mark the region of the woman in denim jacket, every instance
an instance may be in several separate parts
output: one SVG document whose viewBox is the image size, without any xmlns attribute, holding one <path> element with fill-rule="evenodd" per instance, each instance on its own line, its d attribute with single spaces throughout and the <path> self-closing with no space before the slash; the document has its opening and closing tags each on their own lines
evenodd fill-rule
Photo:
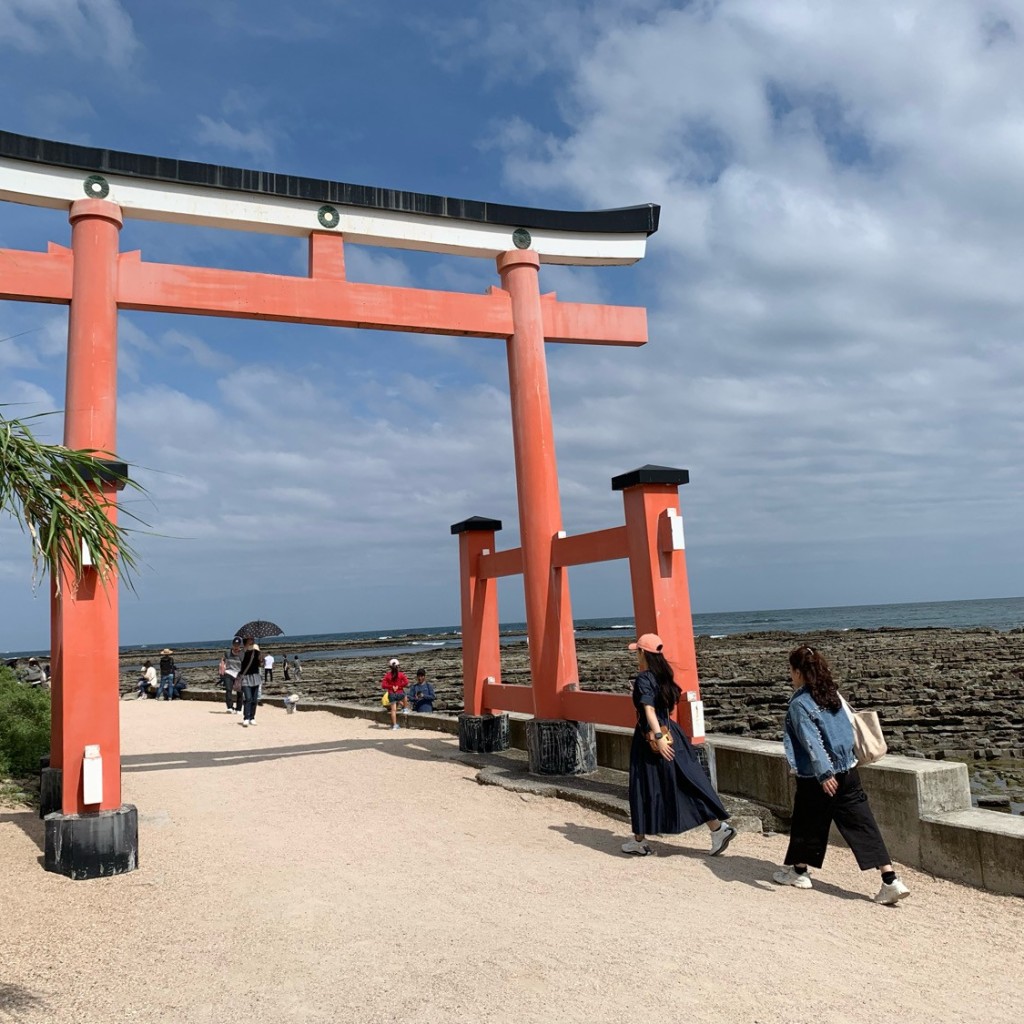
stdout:
<svg viewBox="0 0 1024 1024">
<path fill-rule="evenodd" d="M 772 875 L 776 883 L 807 889 L 812 887 L 809 866 L 822 867 L 833 820 L 852 851 L 861 870 L 878 869 L 881 873 L 882 886 L 874 902 L 891 906 L 910 894 L 905 884 L 898 878 L 860 782 L 856 766 L 852 721 L 844 708 L 826 659 L 811 647 L 803 645 L 790 652 L 789 661 L 793 690 L 785 720 L 784 747 L 791 770 L 798 776 L 789 845 L 783 868 Z"/>
</svg>

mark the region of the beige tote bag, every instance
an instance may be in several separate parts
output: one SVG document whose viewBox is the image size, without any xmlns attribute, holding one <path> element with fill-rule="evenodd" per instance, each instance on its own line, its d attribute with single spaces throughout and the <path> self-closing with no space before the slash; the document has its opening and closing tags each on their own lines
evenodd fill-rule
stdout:
<svg viewBox="0 0 1024 1024">
<path fill-rule="evenodd" d="M 877 713 L 873 711 L 854 711 L 845 699 L 841 697 L 843 706 L 853 725 L 854 739 L 854 752 L 859 766 L 869 765 L 878 761 L 887 753 L 887 746 Z"/>
</svg>

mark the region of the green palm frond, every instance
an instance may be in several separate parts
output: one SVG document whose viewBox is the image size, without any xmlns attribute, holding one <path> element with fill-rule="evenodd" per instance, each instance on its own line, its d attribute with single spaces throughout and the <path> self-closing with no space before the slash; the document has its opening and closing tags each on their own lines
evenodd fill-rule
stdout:
<svg viewBox="0 0 1024 1024">
<path fill-rule="evenodd" d="M 133 574 L 137 568 L 136 556 L 128 541 L 129 530 L 108 518 L 107 509 L 112 505 L 90 480 L 111 477 L 110 467 L 105 460 L 117 458 L 109 452 L 88 453 L 42 442 L 33 433 L 26 419 L 8 419 L 0 415 L 0 510 L 10 514 L 29 535 L 35 572 L 44 567 L 59 588 L 59 565 L 65 564 L 79 582 L 89 561 L 104 580 L 113 568 L 120 566 L 120 575 L 133 590 Z M 144 489 L 134 481 L 116 475 L 117 484 L 144 493 Z M 143 522 L 131 513 L 119 507 L 118 514 Z"/>
</svg>

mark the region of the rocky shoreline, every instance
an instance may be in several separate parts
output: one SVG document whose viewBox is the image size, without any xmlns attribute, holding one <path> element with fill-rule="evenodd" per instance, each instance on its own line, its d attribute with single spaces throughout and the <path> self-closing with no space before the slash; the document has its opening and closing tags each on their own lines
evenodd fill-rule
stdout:
<svg viewBox="0 0 1024 1024">
<path fill-rule="evenodd" d="M 1024 630 L 884 629 L 806 633 L 772 632 L 697 638 L 697 656 L 708 731 L 776 740 L 781 737 L 781 725 L 790 691 L 786 661 L 789 650 L 799 642 L 817 647 L 829 658 L 842 690 L 853 705 L 878 710 L 892 752 L 922 757 L 988 760 L 1024 757 Z M 395 641 L 351 642 L 350 648 L 376 648 L 374 655 L 353 657 L 317 657 L 347 647 L 339 642 L 295 648 L 283 640 L 262 643 L 279 658 L 274 683 L 267 687 L 268 694 L 299 692 L 304 701 L 339 700 L 373 704 L 380 700 L 379 682 Z M 636 666 L 623 638 L 597 638 L 578 641 L 579 677 L 584 688 L 627 693 Z M 461 650 L 424 647 L 421 653 L 400 656 L 410 678 L 418 667 L 424 667 L 438 694 L 437 710 L 457 713 L 462 709 Z M 215 684 L 217 652 L 192 648 L 174 654 L 190 685 L 203 687 Z M 503 682 L 529 684 L 527 645 L 519 643 L 502 647 Z M 140 657 L 159 658 L 156 650 L 121 659 L 122 693 L 134 689 Z M 280 655 L 299 653 L 304 664 L 301 684 L 283 682 Z"/>
</svg>

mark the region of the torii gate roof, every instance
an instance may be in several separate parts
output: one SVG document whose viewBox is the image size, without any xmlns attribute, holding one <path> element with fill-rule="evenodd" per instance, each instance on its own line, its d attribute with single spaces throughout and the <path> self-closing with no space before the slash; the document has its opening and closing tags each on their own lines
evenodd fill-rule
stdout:
<svg viewBox="0 0 1024 1024">
<path fill-rule="evenodd" d="M 82 197 L 108 198 L 120 206 L 125 217 L 299 236 L 322 230 L 336 230 L 352 243 L 490 257 L 515 247 L 534 249 L 545 263 L 603 265 L 630 264 L 644 257 L 647 237 L 658 229 L 660 206 L 653 204 L 587 212 L 540 209 L 454 198 L 129 153 L 51 141 L 0 131 L 0 199 L 37 206 L 63 209 Z"/>
</svg>

